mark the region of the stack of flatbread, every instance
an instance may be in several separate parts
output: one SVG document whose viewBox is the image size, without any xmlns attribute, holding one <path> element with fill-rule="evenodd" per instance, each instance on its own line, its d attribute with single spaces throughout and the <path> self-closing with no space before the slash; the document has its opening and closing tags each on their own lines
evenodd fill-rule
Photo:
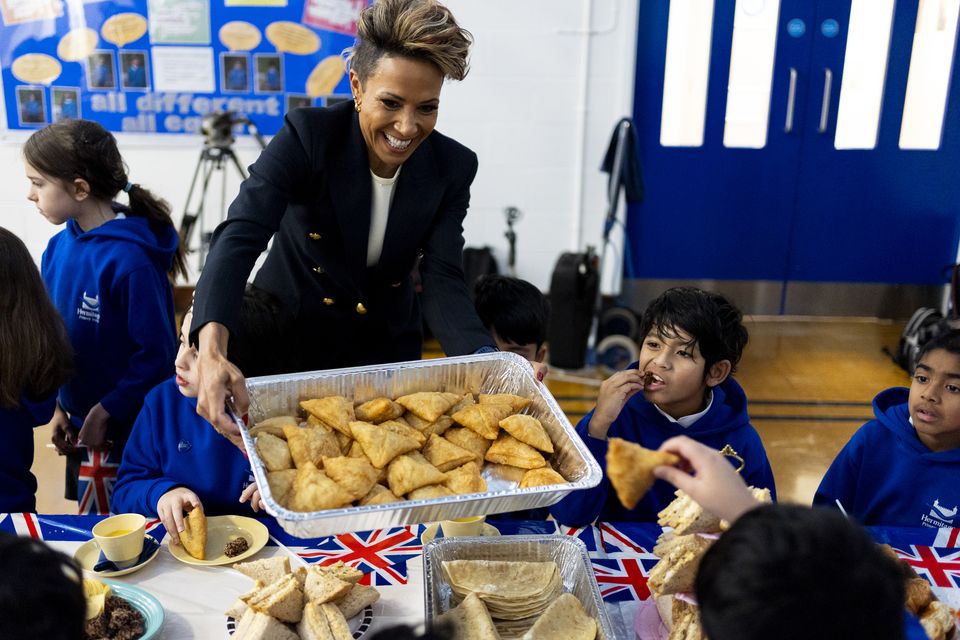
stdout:
<svg viewBox="0 0 960 640">
<path fill-rule="evenodd" d="M 456 637 L 480 640 L 495 638 L 521 638 L 532 640 L 562 639 L 569 640 L 594 640 L 597 629 L 596 620 L 586 612 L 577 597 L 564 592 L 560 571 L 555 562 L 535 562 L 480 560 L 454 560 L 442 562 L 442 568 L 455 596 L 463 599 L 459 605 L 439 617 L 438 621 L 451 623 L 456 629 Z"/>
<path fill-rule="evenodd" d="M 347 621 L 378 600 L 380 595 L 375 588 L 358 584 L 363 575 L 359 570 L 339 562 L 326 566 L 315 565 L 291 571 L 288 557 L 278 557 L 236 564 L 234 568 L 255 580 L 255 588 L 241 596 L 225 614 L 239 620 L 233 637 L 237 640 L 350 640 L 352 636 Z"/>
<path fill-rule="evenodd" d="M 488 490 L 481 473 L 486 463 L 498 465 L 498 474 L 514 474 L 520 487 L 559 484 L 567 482 L 544 458 L 554 452 L 553 442 L 538 418 L 522 413 L 531 400 L 511 394 L 480 394 L 477 400 L 471 393 L 419 392 L 392 399 L 381 396 L 356 406 L 344 396 L 330 396 L 302 401 L 300 405 L 306 414 L 304 422 L 293 416 L 274 417 L 256 424 L 249 433 L 256 438 L 256 450 L 266 468 L 271 493 L 278 503 L 294 511 L 311 512 L 354 505 L 368 505 L 478 493 Z"/>
<path fill-rule="evenodd" d="M 702 558 L 721 532 L 727 528 L 727 523 L 704 509 L 684 492 L 677 489 L 675 499 L 657 515 L 659 524 L 669 528 L 659 538 L 652 552 L 660 559 L 650 572 L 647 583 L 657 603 L 661 618 L 670 631 L 669 640 L 704 640 L 705 636 L 700 624 L 698 608 L 688 599 L 682 596 L 693 592 L 696 575 Z M 771 502 L 771 497 L 768 489 L 750 488 L 757 502 Z"/>
<path fill-rule="evenodd" d="M 913 567 L 905 560 L 900 557 L 893 548 L 886 544 L 881 544 L 881 549 L 899 564 L 905 583 L 905 608 L 918 618 L 929 640 L 956 640 L 960 635 L 957 630 L 957 612 L 946 604 L 938 600 L 932 590 L 929 582 L 918 575 Z"/>
</svg>

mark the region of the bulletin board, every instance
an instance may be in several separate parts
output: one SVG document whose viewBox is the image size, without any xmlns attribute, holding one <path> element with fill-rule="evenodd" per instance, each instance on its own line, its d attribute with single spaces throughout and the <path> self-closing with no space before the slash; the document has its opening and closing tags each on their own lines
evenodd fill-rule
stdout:
<svg viewBox="0 0 960 640">
<path fill-rule="evenodd" d="M 0 0 L 0 59 L 8 130 L 33 130 L 64 118 L 91 118 L 113 132 L 184 134 L 199 133 L 203 116 L 215 112 L 233 112 L 252 121 L 263 134 L 273 135 L 281 128 L 285 111 L 302 106 L 319 106 L 351 98 L 342 51 L 354 43 L 358 17 L 367 0 Z"/>
</svg>

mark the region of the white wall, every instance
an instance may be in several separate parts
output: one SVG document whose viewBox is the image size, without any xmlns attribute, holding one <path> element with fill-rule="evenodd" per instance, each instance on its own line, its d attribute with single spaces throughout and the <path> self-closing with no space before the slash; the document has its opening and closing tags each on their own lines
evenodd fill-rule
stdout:
<svg viewBox="0 0 960 640">
<path fill-rule="evenodd" d="M 465 230 L 467 245 L 493 247 L 503 271 L 507 265 L 504 207 L 517 206 L 524 214 L 518 225 L 518 275 L 547 290 L 555 260 L 562 251 L 580 250 L 587 244 L 599 245 L 606 205 L 606 176 L 598 170 L 615 122 L 632 112 L 638 4 L 635 0 L 447 0 L 446 4 L 475 38 L 471 71 L 464 83 L 450 83 L 444 88 L 438 129 L 477 151 L 480 162 Z M 118 135 L 131 178 L 170 200 L 178 220 L 183 210 L 190 181 L 201 147 L 200 137 Z M 22 237 L 37 260 L 55 228 L 49 225 L 26 199 L 27 183 L 23 175 L 20 148 L 26 134 L 4 131 L 0 137 L 0 223 Z M 257 147 L 245 139 L 235 146 L 244 165 L 256 159 Z M 218 211 L 220 186 L 218 181 L 211 186 L 207 205 Z M 228 168 L 228 200 L 240 184 L 235 170 Z"/>
</svg>

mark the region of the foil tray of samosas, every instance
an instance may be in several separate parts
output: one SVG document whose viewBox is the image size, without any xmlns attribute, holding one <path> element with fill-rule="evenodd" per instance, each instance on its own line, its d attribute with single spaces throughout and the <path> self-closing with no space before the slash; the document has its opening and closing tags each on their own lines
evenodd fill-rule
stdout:
<svg viewBox="0 0 960 640">
<path fill-rule="evenodd" d="M 491 638 L 529 638 L 534 640 L 562 637 L 569 640 L 613 639 L 614 634 L 595 579 L 585 545 L 575 537 L 560 535 L 526 535 L 487 538 L 459 537 L 437 539 L 426 545 L 423 557 L 425 589 L 425 615 L 428 626 L 453 626 L 454 637 Z"/>
<path fill-rule="evenodd" d="M 555 503 L 571 492 L 596 486 L 603 477 L 597 464 L 546 387 L 535 380 L 529 363 L 515 354 L 498 353 L 247 379 L 249 428 L 237 421 L 265 507 L 291 535 L 305 538 L 544 507 Z"/>
</svg>

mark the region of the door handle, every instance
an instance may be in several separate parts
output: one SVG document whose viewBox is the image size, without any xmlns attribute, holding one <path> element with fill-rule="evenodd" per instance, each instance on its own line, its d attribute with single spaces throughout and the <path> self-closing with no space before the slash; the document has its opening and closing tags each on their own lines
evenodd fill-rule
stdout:
<svg viewBox="0 0 960 640">
<path fill-rule="evenodd" d="M 821 110 L 818 132 L 820 134 L 826 133 L 828 124 L 830 107 L 833 74 L 829 68 L 824 68 L 824 83 Z"/>
<path fill-rule="evenodd" d="M 793 129 L 795 105 L 796 89 L 798 74 L 796 68 L 790 67 L 790 77 L 788 91 L 786 115 L 784 129 L 784 133 L 790 134 Z"/>
</svg>

